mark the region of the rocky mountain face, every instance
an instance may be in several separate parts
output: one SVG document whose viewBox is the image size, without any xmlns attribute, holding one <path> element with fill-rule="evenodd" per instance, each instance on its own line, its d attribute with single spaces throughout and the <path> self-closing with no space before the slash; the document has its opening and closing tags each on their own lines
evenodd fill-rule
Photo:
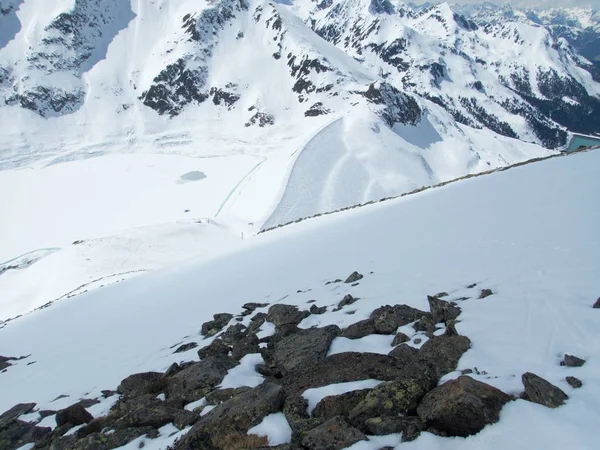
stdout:
<svg viewBox="0 0 600 450">
<path fill-rule="evenodd" d="M 205 3 L 178 1 L 174 7 L 161 3 L 158 12 L 178 24 L 167 31 L 130 42 L 118 36 L 126 28 L 147 26 L 153 18 L 142 15 L 144 1 L 134 7 L 129 1 L 105 0 L 81 0 L 62 2 L 51 8 L 33 0 L 0 2 L 1 21 L 13 24 L 0 35 L 0 105 L 4 108 L 25 108 L 42 117 L 65 116 L 80 110 L 92 93 L 112 105 L 114 114 L 132 107 L 152 109 L 155 114 L 174 117 L 201 104 L 213 104 L 222 115 L 244 116 L 241 125 L 267 127 L 279 120 L 335 114 L 360 103 L 379 114 L 387 125 L 417 123 L 423 112 L 437 105 L 446 110 L 457 123 L 553 148 L 565 145 L 568 131 L 592 134 L 600 131 L 600 73 L 590 52 L 598 26 L 597 12 L 584 17 L 565 9 L 534 13 L 486 6 L 459 8 L 446 4 L 418 7 L 388 0 L 297 0 L 288 2 L 216 0 Z M 245 67 L 233 75 L 217 67 L 227 67 L 235 48 L 245 47 Z M 136 55 L 135 62 L 105 60 L 110 45 L 128 47 L 121 57 Z M 109 79 L 90 75 L 108 64 L 113 68 Z M 18 24 L 33 12 L 41 12 L 34 26 Z M 274 101 L 268 96 L 278 96 L 283 114 L 268 105 Z M 253 58 L 254 51 L 271 55 Z"/>
</svg>

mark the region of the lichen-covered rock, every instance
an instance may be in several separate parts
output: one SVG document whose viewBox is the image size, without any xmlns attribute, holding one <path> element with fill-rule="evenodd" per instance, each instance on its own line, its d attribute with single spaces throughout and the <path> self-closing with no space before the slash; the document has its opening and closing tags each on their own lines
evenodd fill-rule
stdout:
<svg viewBox="0 0 600 450">
<path fill-rule="evenodd" d="M 439 378 L 456 369 L 458 363 L 463 354 L 471 347 L 471 340 L 465 336 L 447 336 L 443 335 L 429 340 L 422 346 L 417 355 L 416 359 L 420 361 L 428 361 L 436 367 Z"/>
<path fill-rule="evenodd" d="M 575 377 L 571 376 L 567 376 L 565 379 L 566 382 L 573 388 L 581 388 L 583 384 L 581 380 Z"/>
<path fill-rule="evenodd" d="M 233 315 L 228 313 L 221 313 L 213 315 L 213 320 L 204 323 L 201 328 L 201 334 L 207 337 L 213 336 L 223 329 L 229 322 L 233 317 Z"/>
<path fill-rule="evenodd" d="M 420 432 L 425 430 L 426 426 L 425 422 L 418 417 L 410 416 L 405 416 L 401 417 L 375 417 L 366 420 L 364 427 L 366 434 L 380 436 L 399 433 L 402 433 L 402 442 L 408 442 L 417 438 L 420 434 Z"/>
<path fill-rule="evenodd" d="M 537 403 L 550 408 L 556 408 L 564 404 L 568 397 L 561 389 L 555 386 L 544 379 L 532 373 L 528 372 L 522 375 L 522 381 L 525 387 L 523 398 L 532 402 Z"/>
<path fill-rule="evenodd" d="M 434 389 L 427 394 L 417 409 L 418 415 L 429 426 L 446 433 L 450 436 L 460 436 L 464 437 L 478 433 L 487 425 L 498 421 L 500 412 L 503 406 L 511 400 L 510 396 L 491 386 L 473 379 L 467 376 L 462 376 L 457 379 L 448 382 Z"/>
<path fill-rule="evenodd" d="M 363 440 L 367 440 L 366 436 L 358 430 L 352 427 L 342 418 L 338 417 L 331 419 L 319 426 L 309 431 L 302 441 L 302 445 L 308 449 L 313 450 L 341 450 Z"/>
<path fill-rule="evenodd" d="M 391 306 L 387 305 L 376 309 L 371 314 L 369 318 L 355 323 L 349 326 L 343 331 L 342 336 L 351 339 L 358 339 L 371 334 L 395 334 L 398 328 L 420 319 L 425 316 L 429 316 L 429 314 L 406 305 L 399 305 Z"/>
<path fill-rule="evenodd" d="M 338 416 L 348 417 L 350 413 L 360 402 L 364 400 L 371 390 L 372 389 L 360 389 L 362 390 L 353 391 L 338 395 L 326 396 L 316 405 L 312 413 L 313 417 L 322 418 L 330 418 Z"/>
</svg>

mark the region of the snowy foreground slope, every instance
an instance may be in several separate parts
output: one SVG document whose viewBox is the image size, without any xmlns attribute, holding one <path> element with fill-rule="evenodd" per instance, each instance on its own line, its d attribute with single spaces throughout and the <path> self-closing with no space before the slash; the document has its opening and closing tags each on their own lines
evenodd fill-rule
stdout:
<svg viewBox="0 0 600 450">
<path fill-rule="evenodd" d="M 456 327 L 461 335 L 468 336 L 473 344 L 459 361 L 457 369 L 473 369 L 471 376 L 515 396 L 522 392 L 521 374 L 532 371 L 562 389 L 569 397 L 566 404 L 554 410 L 520 399 L 503 406 L 498 423 L 485 427 L 479 434 L 466 438 L 444 438 L 425 432 L 413 442 L 399 444 L 400 435 L 382 436 L 355 444 L 351 449 L 378 449 L 387 445 L 401 449 L 532 449 L 596 448 L 596 425 L 600 419 L 597 400 L 600 396 L 600 310 L 591 307 L 600 294 L 599 236 L 600 216 L 595 195 L 600 189 L 600 151 L 592 151 L 536 163 L 426 191 L 422 193 L 303 222 L 247 239 L 243 248 L 216 259 L 160 271 L 55 304 L 11 322 L 0 330 L 0 355 L 16 357 L 31 355 L 0 372 L 0 412 L 20 402 L 36 401 L 40 410 L 64 408 L 82 398 L 100 398 L 101 403 L 88 408 L 95 416 L 104 415 L 117 397 L 101 398 L 101 390 L 116 388 L 122 378 L 136 372 L 167 369 L 173 362 L 198 359 L 194 352 L 172 354 L 176 345 L 185 342 L 210 343 L 199 335 L 200 326 L 218 312 L 238 313 L 245 302 L 295 305 L 308 310 L 310 299 L 327 308 L 327 313 L 305 317 L 299 328 L 334 324 L 342 328 L 365 318 L 380 305 L 406 304 L 427 311 L 426 295 L 446 291 L 448 300 L 457 300 L 462 312 Z M 331 343 L 329 354 L 354 350 L 389 353 L 393 336 L 372 335 L 355 341 L 339 337 Z M 261 361 L 260 355 L 249 355 L 223 381 L 223 387 L 254 386 L 262 380 L 252 367 Z M 182 433 L 164 426 L 158 439 L 138 438 L 126 448 L 136 448 L 142 440 L 148 448 L 164 448 Z M 261 425 L 274 443 L 279 437 L 272 428 L 287 429 L 277 416 Z M 358 285 L 325 282 L 346 276 L 355 270 L 365 275 Z M 587 360 L 581 368 L 562 367 L 559 363 L 567 353 Z M 415 340 L 428 338 L 408 326 L 401 329 L 411 337 L 409 345 L 419 347 Z M 359 300 L 337 312 L 332 310 L 347 293 Z M 308 396 L 313 405 L 322 396 L 337 392 L 334 385 Z M 574 390 L 564 380 L 566 375 L 582 379 L 583 387 Z M 275 331 L 265 323 L 259 336 L 264 337 Z M 479 291 L 487 287 L 494 293 L 478 300 Z M 42 420 L 41 426 L 53 426 L 54 415 Z M 39 420 L 39 414 L 31 413 L 22 419 Z M 459 376 L 458 370 L 447 375 L 444 380 Z M 241 323 L 249 325 L 250 315 Z"/>
</svg>

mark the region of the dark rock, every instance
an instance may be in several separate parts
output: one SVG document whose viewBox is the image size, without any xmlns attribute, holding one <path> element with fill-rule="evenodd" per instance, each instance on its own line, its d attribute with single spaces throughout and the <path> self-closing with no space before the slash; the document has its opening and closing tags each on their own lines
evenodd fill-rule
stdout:
<svg viewBox="0 0 600 450">
<path fill-rule="evenodd" d="M 422 346 L 418 353 L 417 360 L 422 361 L 427 361 L 434 365 L 437 371 L 438 378 L 456 369 L 458 362 L 462 356 L 470 347 L 471 343 L 470 339 L 465 336 L 440 336 L 429 340 Z"/>
<path fill-rule="evenodd" d="M 457 307 L 452 305 L 448 302 L 440 299 L 436 297 L 428 296 L 428 300 L 430 309 L 433 319 L 434 323 L 445 322 L 449 320 L 454 320 L 461 314 L 461 309 Z"/>
<path fill-rule="evenodd" d="M 418 437 L 422 431 L 426 429 L 426 424 L 418 417 L 407 416 L 405 417 L 378 417 L 367 419 L 365 423 L 366 434 L 380 436 L 399 433 L 402 433 L 402 442 L 407 442 L 412 441 Z"/>
<path fill-rule="evenodd" d="M 307 389 L 338 383 L 374 379 L 385 381 L 396 379 L 402 372 L 404 364 L 394 357 L 371 353 L 359 353 L 351 352 L 331 355 L 324 360 L 311 366 L 298 367 L 287 375 L 282 381 L 290 393 L 297 392 L 302 392 Z"/>
<path fill-rule="evenodd" d="M 106 425 L 106 417 L 101 417 L 93 420 L 89 423 L 81 428 L 76 432 L 77 439 L 80 439 L 89 435 L 93 433 L 98 433 L 102 431 Z"/>
<path fill-rule="evenodd" d="M 335 307 L 335 311 L 338 311 L 344 307 L 352 304 L 356 302 L 358 299 L 354 298 L 352 295 L 348 294 L 343 297 L 343 298 L 338 304 L 336 308 Z"/>
<path fill-rule="evenodd" d="M 396 334 L 397 328 L 408 324 L 417 320 L 428 314 L 424 312 L 406 305 L 396 305 L 394 306 L 383 306 L 373 311 L 370 317 L 370 319 L 374 320 L 375 331 L 379 334 Z"/>
<path fill-rule="evenodd" d="M 35 407 L 37 403 L 22 403 L 14 406 L 0 415 L 0 428 L 2 428 L 14 421 L 18 419 L 19 416 L 26 414 L 32 411 Z"/>
<path fill-rule="evenodd" d="M 217 405 L 226 401 L 249 390 L 249 387 L 242 387 L 238 388 L 217 389 L 205 395 L 207 403 L 213 405 Z"/>
<path fill-rule="evenodd" d="M 56 411 L 54 410 L 39 410 L 38 413 L 42 419 L 56 414 Z"/>
<path fill-rule="evenodd" d="M 259 340 L 257 336 L 253 334 L 248 334 L 245 338 L 234 343 L 232 349 L 231 355 L 234 360 L 238 361 L 245 356 L 249 354 L 259 353 Z"/>
<path fill-rule="evenodd" d="M 596 309 L 600 309 L 600 296 L 593 305 L 593 308 Z"/>
<path fill-rule="evenodd" d="M 471 289 L 477 286 L 477 283 L 473 283 L 473 284 L 468 285 L 467 288 L 470 289 Z"/>
<path fill-rule="evenodd" d="M 464 437 L 478 433 L 487 425 L 498 421 L 500 412 L 504 404 L 511 400 L 510 396 L 491 386 L 473 379 L 467 376 L 462 376 L 457 379 L 448 382 L 434 389 L 427 394 L 417 409 L 419 417 L 435 429 L 440 430 L 451 436 L 460 436 Z"/>
<path fill-rule="evenodd" d="M 284 375 L 299 367 L 312 365 L 325 359 L 332 341 L 340 334 L 340 329 L 335 325 L 331 325 L 323 328 L 313 328 L 299 331 L 282 339 L 275 341 L 274 346 L 274 362 Z"/>
<path fill-rule="evenodd" d="M 117 394 L 117 392 L 112 390 L 102 390 L 101 392 L 103 397 L 106 398 L 108 398 Z"/>
<path fill-rule="evenodd" d="M 182 399 L 186 402 L 191 402 L 199 400 L 221 383 L 228 371 L 233 368 L 236 364 L 232 359 L 212 356 L 197 363 L 192 364 L 168 379 L 167 390 L 167 398 L 173 397 Z"/>
<path fill-rule="evenodd" d="M 408 373 L 393 381 L 382 383 L 377 386 L 368 393 L 364 400 L 357 405 L 351 412 L 349 418 L 352 424 L 358 428 L 363 429 L 367 419 L 375 417 L 397 417 L 416 410 L 419 403 L 432 387 L 433 383 L 426 374 Z"/>
<path fill-rule="evenodd" d="M 410 341 L 410 338 L 405 334 L 400 332 L 398 333 L 397 333 L 392 342 L 392 346 L 394 346 L 394 347 L 400 344 Z"/>
<path fill-rule="evenodd" d="M 346 283 L 353 283 L 362 279 L 363 277 L 363 275 L 355 271 L 343 282 Z"/>
<path fill-rule="evenodd" d="M 225 344 L 222 339 L 215 339 L 212 343 L 198 350 L 198 355 L 202 361 L 203 360 L 212 357 L 224 357 L 228 355 L 231 350 L 230 346 Z"/>
<path fill-rule="evenodd" d="M 172 363 L 164 374 L 164 377 L 170 377 L 174 375 L 182 370 L 182 368 L 179 364 L 175 363 Z M 107 391 L 105 392 L 110 392 L 111 391 Z M 103 391 L 104 394 L 105 391 Z"/>
<path fill-rule="evenodd" d="M 174 445 L 174 450 L 186 450 L 208 448 L 214 447 L 202 447 L 207 442 L 217 442 L 233 433 L 240 433 L 245 434 L 252 427 L 257 425 L 268 415 L 280 411 L 283 405 L 285 395 L 282 386 L 267 382 L 236 396 L 213 409 L 211 413 L 201 418 L 182 439 Z"/>
<path fill-rule="evenodd" d="M 325 419 L 319 417 L 311 418 L 307 412 L 308 406 L 307 400 L 298 394 L 287 395 L 284 403 L 283 412 L 292 430 L 292 442 L 297 442 L 302 441 L 307 432 L 323 423 Z"/>
<path fill-rule="evenodd" d="M 343 330 L 342 337 L 350 339 L 359 339 L 372 334 L 376 334 L 375 329 L 375 324 L 374 320 L 370 319 L 366 319 L 352 324 Z"/>
<path fill-rule="evenodd" d="M 434 336 L 434 332 L 436 331 L 436 323 L 430 314 L 423 317 L 412 325 L 416 332 L 421 332 L 430 338 Z"/>
<path fill-rule="evenodd" d="M 86 424 L 90 422 L 94 419 L 92 415 L 86 410 L 82 404 L 76 403 L 64 409 L 57 411 L 56 416 L 56 422 L 59 427 L 67 423 L 77 426 L 78 425 Z"/>
<path fill-rule="evenodd" d="M 415 338 L 414 340 L 414 344 L 418 345 L 419 344 L 423 341 L 422 340 L 421 338 Z"/>
<path fill-rule="evenodd" d="M 269 305 L 268 303 L 259 303 L 251 302 L 243 305 L 242 308 L 249 311 L 254 311 L 257 309 L 265 307 Z"/>
<path fill-rule="evenodd" d="M 75 443 L 71 443 L 66 439 L 66 446 L 59 447 L 62 450 L 109 450 L 124 446 L 141 436 L 147 435 L 149 437 L 156 438 L 158 434 L 154 428 L 150 427 L 141 427 L 137 428 L 119 429 L 109 434 L 93 433 L 79 440 Z M 54 440 L 49 450 L 55 450 Z M 60 439 L 70 438 L 76 436 L 66 436 Z"/>
<path fill-rule="evenodd" d="M 569 397 L 559 388 L 533 373 L 528 372 L 522 375 L 522 381 L 525 388 L 523 398 L 550 408 L 555 408 L 561 406 Z"/>
<path fill-rule="evenodd" d="M 201 334 L 207 337 L 213 336 L 223 329 L 233 317 L 233 315 L 228 313 L 219 313 L 212 316 L 214 320 L 206 322 L 202 325 Z"/>
<path fill-rule="evenodd" d="M 36 427 L 34 424 L 15 419 L 10 421 L 4 425 L 0 427 L 0 448 L 8 450 L 15 450 L 20 448 L 26 444 L 36 442 L 45 443 L 45 442 L 51 433 L 51 428 L 46 428 Z"/>
<path fill-rule="evenodd" d="M 190 342 L 179 346 L 174 352 L 175 353 L 182 353 L 188 351 L 197 347 L 199 345 L 198 344 L 194 342 Z"/>
<path fill-rule="evenodd" d="M 408 364 L 414 359 L 418 352 L 419 351 L 415 348 L 405 344 L 401 344 L 393 349 L 388 355 L 393 357 L 399 360 L 404 364 Z"/>
<path fill-rule="evenodd" d="M 325 306 L 321 307 L 317 307 L 317 306 L 313 304 L 310 308 L 309 311 L 311 314 L 318 315 L 324 314 L 327 310 L 327 307 Z"/>
<path fill-rule="evenodd" d="M 439 299 L 443 297 L 447 297 L 449 294 L 446 292 L 441 292 L 437 294 L 432 296 L 434 298 Z"/>
<path fill-rule="evenodd" d="M 480 294 L 479 299 L 482 299 L 490 296 L 494 294 L 492 290 L 490 289 L 483 289 Z"/>
<path fill-rule="evenodd" d="M 312 416 L 318 418 L 330 418 L 338 416 L 348 417 L 350 413 L 358 404 L 364 400 L 371 389 L 363 389 L 361 390 L 353 391 L 338 395 L 328 396 L 324 397 L 315 407 Z"/>
<path fill-rule="evenodd" d="M 560 364 L 561 366 L 574 367 L 580 367 L 584 365 L 585 364 L 585 360 L 575 356 L 566 354 Z"/>
<path fill-rule="evenodd" d="M 459 334 L 455 326 L 456 322 L 455 320 L 450 320 L 446 322 L 446 329 L 444 335 L 447 336 L 458 336 Z"/>
<path fill-rule="evenodd" d="M 565 379 L 566 381 L 571 387 L 576 388 L 581 388 L 583 384 L 581 380 L 575 377 L 571 376 L 567 376 Z"/>
<path fill-rule="evenodd" d="M 258 312 L 260 313 L 257 313 L 251 318 L 250 323 L 247 329 L 247 332 L 251 334 L 255 334 L 259 332 L 260 329 L 265 322 L 267 317 L 267 313 Z"/>
<path fill-rule="evenodd" d="M 123 429 L 145 427 L 159 428 L 172 422 L 177 428 L 182 429 L 195 423 L 198 419 L 198 415 L 192 412 L 182 409 L 177 409 L 169 406 L 169 404 L 150 396 L 143 399 L 130 400 L 120 405 L 122 416 L 110 425 L 116 429 Z"/>
<path fill-rule="evenodd" d="M 121 382 L 117 389 L 117 392 L 125 396 L 137 396 L 145 394 L 156 394 L 162 391 L 166 384 L 162 373 L 156 372 L 146 372 L 131 375 L 121 381 Z"/>
<path fill-rule="evenodd" d="M 368 439 L 363 433 L 352 427 L 341 417 L 337 417 L 331 419 L 319 426 L 309 431 L 302 440 L 302 445 L 308 449 L 315 450 L 340 450 L 350 446 L 357 442 Z"/>
<path fill-rule="evenodd" d="M 267 316 L 267 321 L 273 323 L 277 327 L 290 324 L 296 325 L 311 314 L 307 311 L 300 311 L 297 306 L 277 304 L 270 307 Z"/>
</svg>

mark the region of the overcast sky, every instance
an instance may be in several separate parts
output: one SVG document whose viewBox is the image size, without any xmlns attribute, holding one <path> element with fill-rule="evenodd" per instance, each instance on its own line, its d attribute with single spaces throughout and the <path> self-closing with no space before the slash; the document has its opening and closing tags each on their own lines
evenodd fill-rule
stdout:
<svg viewBox="0 0 600 450">
<path fill-rule="evenodd" d="M 571 6 L 583 6 L 592 7 L 600 9 L 600 0 L 512 0 L 507 2 L 515 5 L 526 7 L 548 6 L 550 7 Z M 449 0 L 448 3 L 483 3 L 485 0 Z M 500 4 L 507 3 L 506 0 L 486 0 L 493 3 Z"/>
</svg>

